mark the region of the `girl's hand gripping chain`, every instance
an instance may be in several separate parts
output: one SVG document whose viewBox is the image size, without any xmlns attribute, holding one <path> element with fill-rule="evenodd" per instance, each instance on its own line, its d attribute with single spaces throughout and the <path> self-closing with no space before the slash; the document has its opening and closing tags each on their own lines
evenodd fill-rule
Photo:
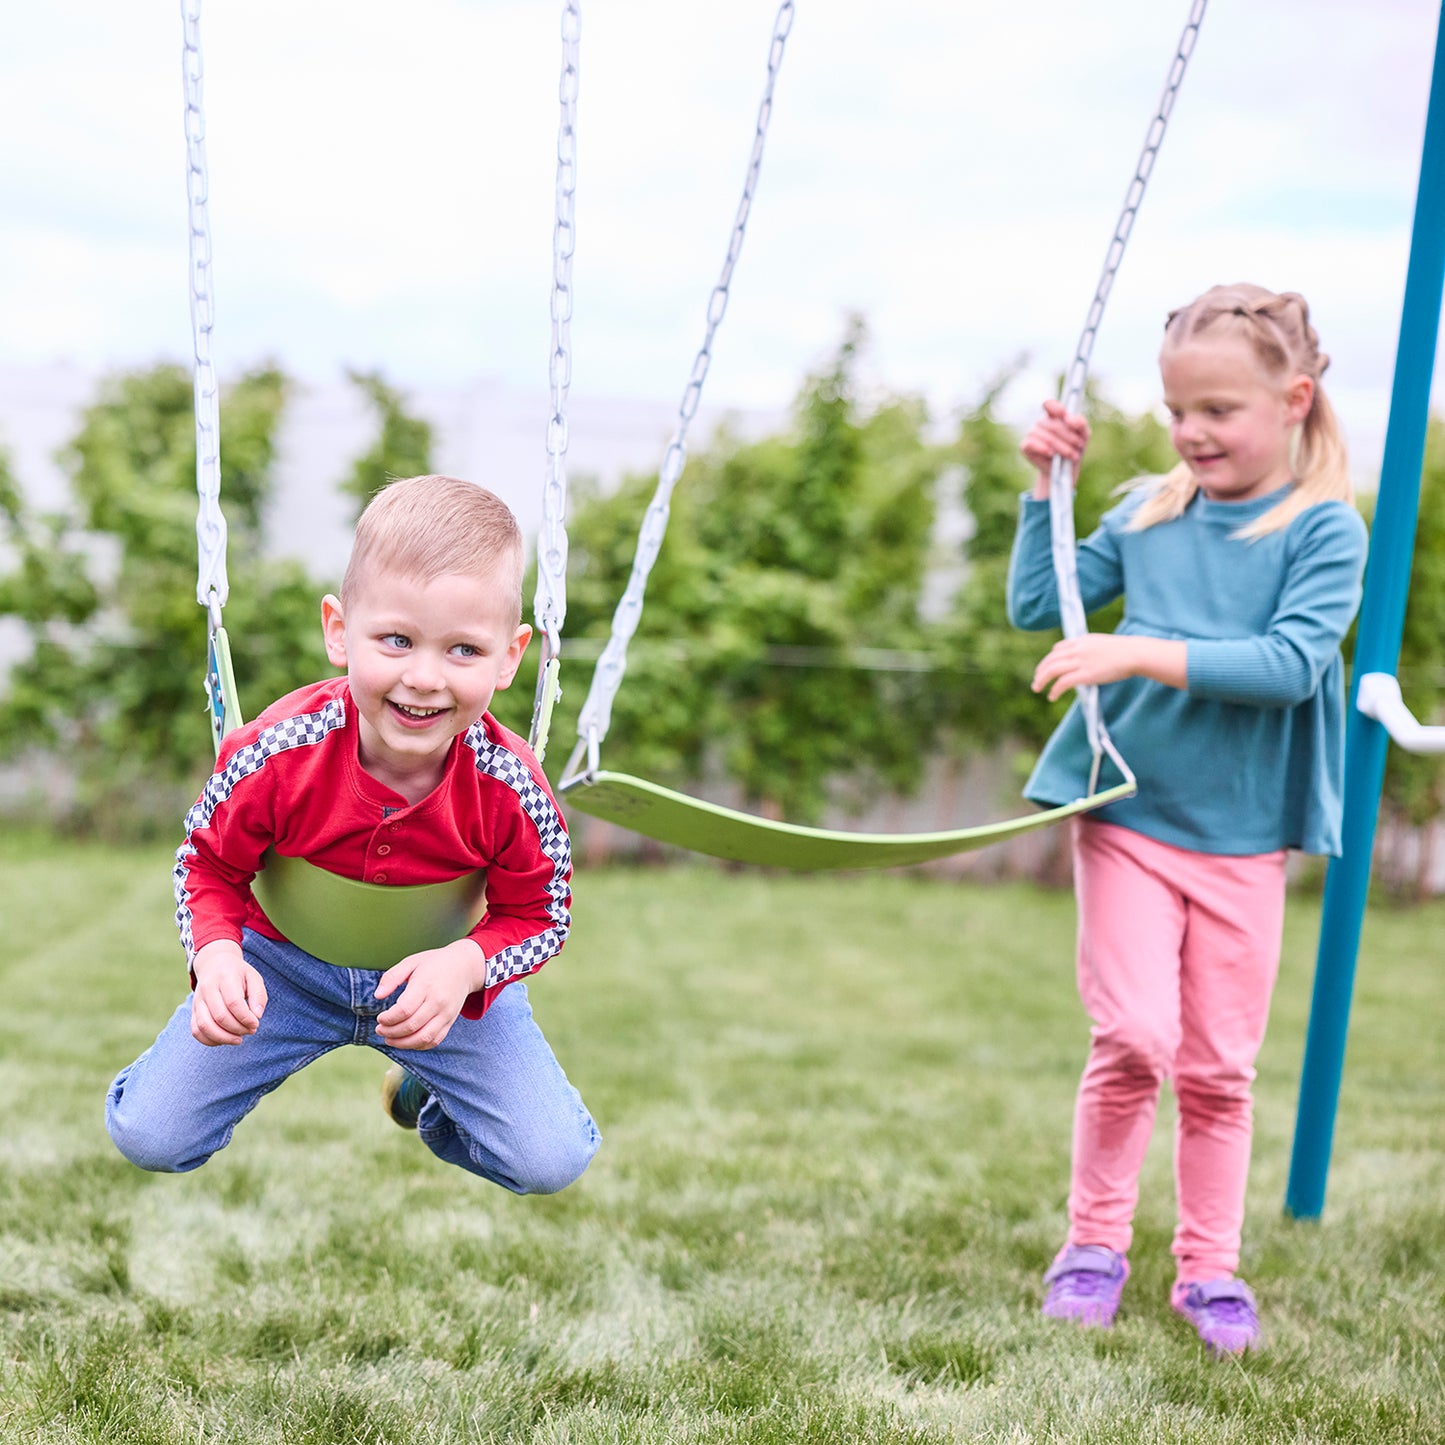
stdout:
<svg viewBox="0 0 1445 1445">
<path fill-rule="evenodd" d="M 1033 495 L 1039 499 L 1047 498 L 1053 458 L 1058 455 L 1078 467 L 1090 436 L 1089 425 L 1082 415 L 1068 413 L 1061 402 L 1047 399 L 1043 404 L 1045 416 L 1034 423 L 1021 444 L 1021 452 L 1039 473 Z"/>
</svg>

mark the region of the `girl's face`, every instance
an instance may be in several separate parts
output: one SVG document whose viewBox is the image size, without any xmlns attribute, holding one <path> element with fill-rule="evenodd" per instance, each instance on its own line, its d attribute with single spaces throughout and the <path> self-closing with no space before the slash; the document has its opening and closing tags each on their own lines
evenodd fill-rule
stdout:
<svg viewBox="0 0 1445 1445">
<path fill-rule="evenodd" d="M 1160 364 L 1172 442 L 1207 497 L 1219 501 L 1242 502 L 1266 495 L 1292 480 L 1290 449 L 1292 432 L 1307 416 L 1314 394 L 1314 380 L 1302 374 L 1282 379 L 1265 371 L 1249 344 L 1236 337 L 1199 337 L 1161 353 Z"/>
</svg>

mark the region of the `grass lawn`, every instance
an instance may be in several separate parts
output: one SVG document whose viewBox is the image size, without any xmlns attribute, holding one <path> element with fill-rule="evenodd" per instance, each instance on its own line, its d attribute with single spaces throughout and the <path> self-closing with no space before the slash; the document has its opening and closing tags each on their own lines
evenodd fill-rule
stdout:
<svg viewBox="0 0 1445 1445">
<path fill-rule="evenodd" d="M 351 1048 L 328 1057 L 266 1100 L 210 1165 L 185 1177 L 142 1174 L 111 1148 L 100 1119 L 108 1079 L 152 1039 L 182 988 L 165 850 L 117 851 L 26 841 L 2 852 L 0 974 L 6 999 L 0 1294 L 0 1441 L 138 1445 L 222 1441 L 261 1445 L 412 1445 L 416 1442 L 1187 1442 L 1445 1442 L 1445 1048 L 1445 908 L 1375 912 L 1367 922 L 1329 1200 L 1320 1226 L 1281 1218 L 1317 919 L 1312 899 L 1293 902 L 1273 1028 L 1262 1058 L 1244 1271 L 1260 1296 L 1268 1346 L 1244 1361 L 1212 1362 L 1166 1305 L 1173 1217 L 1168 1103 L 1148 1163 L 1125 1308 L 1111 1333 L 1077 1331 L 1039 1318 L 1040 1274 L 1063 1235 L 1071 1102 L 1086 1038 L 1071 979 L 1072 901 L 1067 895 L 892 876 L 803 879 L 699 870 L 591 872 L 578 881 L 573 941 L 531 988 L 538 1017 L 606 1135 L 602 1152 L 578 1185 L 554 1198 L 518 1199 L 440 1164 L 379 1112 L 379 1056 Z"/>
</svg>

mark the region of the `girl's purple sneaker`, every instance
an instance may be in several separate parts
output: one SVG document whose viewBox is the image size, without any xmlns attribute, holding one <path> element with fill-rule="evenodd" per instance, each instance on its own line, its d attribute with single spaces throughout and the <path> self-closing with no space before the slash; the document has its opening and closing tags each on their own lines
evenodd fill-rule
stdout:
<svg viewBox="0 0 1445 1445">
<path fill-rule="evenodd" d="M 1112 1324 L 1118 1309 L 1123 1288 L 1129 1274 L 1129 1264 L 1124 1255 L 1101 1245 L 1069 1245 L 1061 1251 L 1043 1277 L 1048 1288 L 1041 1311 L 1046 1317 L 1069 1320 L 1084 1326 L 1107 1327 Z"/>
<path fill-rule="evenodd" d="M 1172 1307 L 1192 1323 L 1209 1352 L 1217 1356 L 1239 1354 L 1258 1343 L 1261 1334 L 1255 1298 L 1247 1285 L 1232 1276 L 1201 1282 L 1180 1281 L 1174 1285 L 1171 1295 Z"/>
</svg>

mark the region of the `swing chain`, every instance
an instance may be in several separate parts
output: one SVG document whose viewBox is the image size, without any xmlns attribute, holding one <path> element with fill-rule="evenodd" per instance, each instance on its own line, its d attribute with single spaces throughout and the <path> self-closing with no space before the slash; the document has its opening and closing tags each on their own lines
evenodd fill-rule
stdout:
<svg viewBox="0 0 1445 1445">
<path fill-rule="evenodd" d="M 566 610 L 567 535 L 566 531 L 567 485 L 565 461 L 569 438 L 566 411 L 571 378 L 572 267 L 575 250 L 576 110 L 579 84 L 580 0 L 564 0 L 561 20 L 562 68 L 559 83 L 560 120 L 557 139 L 553 245 L 553 278 L 550 300 L 551 336 L 549 375 L 551 408 L 546 430 L 547 472 L 543 490 L 542 522 L 537 541 L 537 572 L 534 605 L 540 652 L 529 742 L 540 762 L 545 754 L 552 712 L 560 693 L 559 676 L 562 629 Z"/>
<path fill-rule="evenodd" d="M 1208 0 L 1193 0 L 1192 7 L 1176 49 L 1156 113 L 1152 120 L 1107 251 L 1104 265 L 1065 386 L 1064 402 L 1067 410 L 1076 411 L 1082 402 L 1088 367 L 1104 308 L 1118 271 L 1149 180 L 1202 23 Z"/>
<path fill-rule="evenodd" d="M 1076 413 L 1082 408 L 1090 359 L 1100 323 L 1197 38 L 1208 0 L 1194 0 L 1169 68 L 1163 93 L 1153 117 L 1106 254 L 1105 261 L 1065 383 L 1063 402 L 1067 412 Z M 1055 456 L 1050 472 L 1050 501 L 1051 537 L 1063 633 L 1071 639 L 1086 634 L 1088 629 L 1077 578 L 1076 541 L 1073 512 L 1073 467 L 1066 460 Z M 1127 779 L 1133 776 L 1114 747 L 1103 721 L 1097 686 L 1084 685 L 1075 689 L 1094 756 L 1090 792 L 1095 791 L 1102 754 L 1107 753 Z"/>
<path fill-rule="evenodd" d="M 569 440 L 566 410 L 571 377 L 571 324 L 573 309 L 572 269 L 575 249 L 576 115 L 579 75 L 580 10 L 578 0 L 564 0 L 562 19 L 563 64 L 559 85 L 560 117 L 558 134 L 553 241 L 553 277 L 550 303 L 551 325 L 551 351 L 549 359 L 551 410 L 546 433 L 548 471 L 543 496 L 543 524 L 538 546 L 535 616 L 547 652 L 556 653 L 565 616 L 567 541 L 565 526 L 567 487 L 565 460 Z"/>
<path fill-rule="evenodd" d="M 692 365 L 679 408 L 677 427 L 664 455 L 655 491 L 640 527 L 638 545 L 627 587 L 614 613 L 610 638 L 598 662 L 578 723 L 579 743 L 568 766 L 569 774 L 585 749 L 591 772 L 597 768 L 597 750 L 610 725 L 612 707 L 625 673 L 628 645 L 640 622 L 647 579 L 661 549 L 669 518 L 671 495 L 685 468 L 688 430 L 695 416 L 712 359 L 713 341 L 728 307 L 733 272 L 740 255 L 756 191 L 773 104 L 774 89 L 794 17 L 795 0 L 782 0 L 776 15 L 768 54 L 766 82 L 756 117 L 755 131 L 743 186 L 721 272 L 707 302 L 705 335 Z"/>
<path fill-rule="evenodd" d="M 197 531 L 199 554 L 197 600 L 210 613 L 212 630 L 219 625 L 220 608 L 227 599 L 226 551 L 227 527 L 220 506 L 219 398 L 211 346 L 214 306 L 211 282 L 212 247 L 208 208 L 209 188 L 203 103 L 203 68 L 200 38 L 201 0 L 180 0 L 184 27 L 183 65 L 187 167 L 190 297 L 194 358 L 193 382 L 196 423 L 196 457 L 198 502 Z"/>
</svg>

